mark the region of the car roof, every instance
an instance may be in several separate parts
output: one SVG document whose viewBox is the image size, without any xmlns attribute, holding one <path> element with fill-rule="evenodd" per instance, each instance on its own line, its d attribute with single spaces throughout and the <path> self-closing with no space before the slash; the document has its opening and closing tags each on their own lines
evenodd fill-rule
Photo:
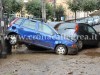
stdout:
<svg viewBox="0 0 100 75">
<path fill-rule="evenodd" d="M 30 21 L 41 22 L 40 20 L 31 19 L 27 18 L 19 17 L 21 18 L 17 18 L 19 19 L 30 20 Z"/>
<path fill-rule="evenodd" d="M 71 25 L 76 23 L 64 22 L 55 22 L 53 23 L 47 25 L 49 25 L 55 29 L 59 27 L 60 26 L 66 26 L 63 24 Z"/>
<path fill-rule="evenodd" d="M 61 24 L 65 24 L 66 23 L 68 25 L 74 24 L 77 25 L 78 24 L 79 25 L 84 24 L 89 25 L 87 23 L 83 23 L 71 22 L 61 22 L 63 23 L 59 23 L 55 25 Z"/>
<path fill-rule="evenodd" d="M 49 22 L 45 23 L 47 24 L 54 28 L 56 25 L 61 23 L 63 22 Z"/>
<path fill-rule="evenodd" d="M 60 26 L 60 25 L 65 26 L 64 24 L 68 25 L 66 26 L 71 25 L 69 26 L 74 25 L 72 26 L 80 25 L 78 26 L 82 25 L 86 25 L 91 26 L 89 24 L 85 23 L 81 23 L 71 22 L 73 23 L 67 22 L 62 22 L 64 23 L 59 23 L 54 26 L 54 28 L 56 28 Z"/>
</svg>

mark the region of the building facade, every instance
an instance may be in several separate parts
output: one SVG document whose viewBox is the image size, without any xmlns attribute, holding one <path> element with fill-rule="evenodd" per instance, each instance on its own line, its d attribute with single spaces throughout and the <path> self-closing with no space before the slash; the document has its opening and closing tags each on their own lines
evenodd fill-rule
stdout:
<svg viewBox="0 0 100 75">
<path fill-rule="evenodd" d="M 55 3 L 56 7 L 60 5 L 62 5 L 65 11 L 65 16 L 66 14 L 65 19 L 68 20 L 76 18 L 75 17 L 74 11 L 73 13 L 69 8 L 68 10 L 68 4 L 67 4 L 69 0 L 55 0 Z M 27 11 L 25 11 L 25 5 L 20 13 L 16 13 L 16 16 L 19 17 L 21 17 L 24 13 L 24 16 L 22 17 L 33 16 L 28 14 L 27 15 Z M 81 11 L 79 11 L 78 13 L 77 11 L 76 17 L 78 18 L 87 17 L 87 13 L 85 13 Z M 54 4 L 54 0 L 45 0 L 45 2 L 51 3 L 53 5 Z M 23 0 L 24 3 L 26 3 L 32 0 Z M 41 1 L 42 0 L 40 0 L 40 1 Z"/>
<path fill-rule="evenodd" d="M 29 15 L 25 9 L 25 6 L 27 2 L 31 1 L 33 0 L 20 0 L 23 2 L 24 4 L 24 5 L 21 11 L 16 13 L 15 16 L 18 17 L 27 17 L 32 16 L 30 13 Z M 21 1 L 19 0 L 17 0 L 17 1 Z"/>
<path fill-rule="evenodd" d="M 73 13 L 68 7 L 68 4 L 67 4 L 69 0 L 55 0 L 56 4 L 56 6 L 62 5 L 65 10 L 66 20 L 74 19 L 75 17 L 74 11 Z M 81 11 L 79 11 L 78 13 L 77 11 L 76 17 L 78 18 L 87 17 L 87 13 L 85 13 Z M 53 4 L 54 0 L 47 0 L 48 2 Z"/>
</svg>

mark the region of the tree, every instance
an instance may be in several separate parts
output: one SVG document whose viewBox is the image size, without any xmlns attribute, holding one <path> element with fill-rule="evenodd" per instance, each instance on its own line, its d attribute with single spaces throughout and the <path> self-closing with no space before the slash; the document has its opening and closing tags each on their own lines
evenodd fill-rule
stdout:
<svg viewBox="0 0 100 75">
<path fill-rule="evenodd" d="M 21 1 L 13 0 L 2 0 L 3 6 L 3 12 L 6 13 L 7 13 L 6 18 L 6 22 L 8 25 L 8 18 L 10 17 L 9 14 L 15 14 L 16 12 L 20 12 L 21 11 L 23 7 L 23 3 Z"/>
<path fill-rule="evenodd" d="M 90 11 L 90 12 L 95 10 L 96 8 L 96 1 L 94 0 L 82 0 L 81 9 L 82 11 L 86 12 Z"/>
<path fill-rule="evenodd" d="M 33 15 L 37 17 L 41 17 L 42 15 L 41 9 L 41 5 L 40 1 L 33 0 L 35 1 L 31 0 L 33 1 L 28 2 L 26 6 L 26 9 L 28 13 Z"/>
<path fill-rule="evenodd" d="M 72 0 L 74 1 L 69 1 L 68 3 L 69 7 L 68 7 L 71 11 L 75 13 L 75 22 L 76 20 L 76 12 L 80 10 L 80 2 L 82 1 L 78 0 Z"/>
<path fill-rule="evenodd" d="M 2 0 L 3 2 L 4 13 L 9 13 L 10 14 L 18 12 L 20 12 L 20 11 L 23 7 L 23 6 L 22 2 L 19 2 L 15 0 Z"/>
<path fill-rule="evenodd" d="M 42 16 L 42 7 L 40 6 L 42 6 L 40 1 L 39 0 L 35 1 L 37 0 L 33 0 L 29 2 L 28 2 L 26 6 L 26 9 L 28 13 L 33 15 L 34 16 L 38 18 L 41 18 Z M 46 15 L 47 19 L 51 19 L 53 14 L 53 9 L 52 5 L 51 5 L 47 3 L 46 4 Z"/>
<path fill-rule="evenodd" d="M 100 0 L 96 0 L 96 10 L 99 10 L 100 8 Z"/>
<path fill-rule="evenodd" d="M 47 3 L 46 4 L 46 15 L 47 19 L 51 19 L 52 21 L 53 17 L 53 6 Z"/>
<path fill-rule="evenodd" d="M 57 21 L 61 21 L 61 17 L 65 16 L 65 12 L 64 14 L 65 10 L 64 9 L 61 5 L 57 7 L 55 11 L 56 17 L 57 17 Z"/>
</svg>

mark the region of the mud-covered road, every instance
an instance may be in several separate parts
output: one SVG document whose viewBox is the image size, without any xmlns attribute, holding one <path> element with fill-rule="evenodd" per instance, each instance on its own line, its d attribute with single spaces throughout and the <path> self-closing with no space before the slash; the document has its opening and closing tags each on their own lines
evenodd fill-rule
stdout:
<svg viewBox="0 0 100 75">
<path fill-rule="evenodd" d="M 53 52 L 47 51 L 30 51 L 25 48 L 20 48 L 22 49 L 14 50 L 12 55 L 8 55 L 7 59 L 0 59 L 0 75 L 100 75 L 100 49 L 98 48 L 89 48 L 91 49 L 86 48 L 82 51 L 80 51 L 78 55 L 67 55 L 63 56 L 61 55 L 57 55 Z"/>
</svg>

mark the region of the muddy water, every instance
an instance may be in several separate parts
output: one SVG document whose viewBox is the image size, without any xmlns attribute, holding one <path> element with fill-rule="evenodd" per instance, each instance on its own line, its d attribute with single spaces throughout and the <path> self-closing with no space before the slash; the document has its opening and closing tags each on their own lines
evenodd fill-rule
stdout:
<svg viewBox="0 0 100 75">
<path fill-rule="evenodd" d="M 7 57 L 9 58 L 5 59 L 0 59 L 0 75 L 99 75 L 100 73 L 100 59 L 99 55 L 100 49 L 94 48 L 89 49 L 85 49 L 82 51 L 77 55 L 64 55 L 66 56 L 57 55 L 53 52 L 47 51 L 43 50 L 45 51 L 40 50 L 36 51 L 37 50 L 33 51 L 30 51 L 25 48 L 22 49 L 14 50 L 13 49 L 13 54 Z M 91 58 L 92 57 L 94 58 Z"/>
<path fill-rule="evenodd" d="M 85 53 L 85 55 L 95 57 L 100 57 L 100 52 L 89 52 Z"/>
<path fill-rule="evenodd" d="M 95 57 L 100 57 L 100 48 L 94 48 L 90 49 L 87 49 L 85 53 L 84 54 L 88 56 Z"/>
</svg>

